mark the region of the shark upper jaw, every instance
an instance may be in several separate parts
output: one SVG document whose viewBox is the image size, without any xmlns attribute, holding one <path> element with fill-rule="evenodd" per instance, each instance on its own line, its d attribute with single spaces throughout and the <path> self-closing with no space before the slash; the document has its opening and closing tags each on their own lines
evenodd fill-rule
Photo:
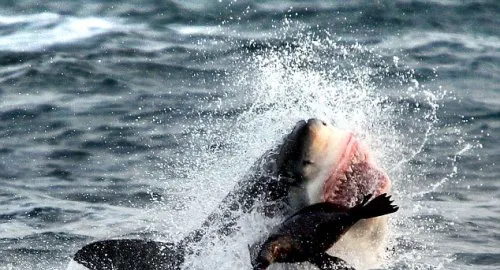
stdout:
<svg viewBox="0 0 500 270">
<path fill-rule="evenodd" d="M 339 129 L 330 125 L 326 125 L 325 122 L 314 119 L 310 119 L 307 123 L 308 133 L 307 139 L 309 140 L 304 156 L 307 164 L 304 165 L 302 172 L 305 180 L 303 184 L 305 191 L 307 200 L 306 204 L 311 204 L 328 201 L 342 207 L 349 208 L 353 206 L 366 195 L 371 194 L 378 195 L 389 191 L 391 183 L 387 175 L 375 162 L 369 149 L 351 132 Z"/>
<path fill-rule="evenodd" d="M 335 204 L 347 207 L 352 207 L 369 194 L 376 196 L 389 191 L 390 187 L 390 181 L 386 173 L 375 163 L 369 150 L 352 134 L 350 134 L 344 151 L 338 163 L 331 167 L 330 172 L 324 181 L 321 201 L 328 201 Z"/>
</svg>

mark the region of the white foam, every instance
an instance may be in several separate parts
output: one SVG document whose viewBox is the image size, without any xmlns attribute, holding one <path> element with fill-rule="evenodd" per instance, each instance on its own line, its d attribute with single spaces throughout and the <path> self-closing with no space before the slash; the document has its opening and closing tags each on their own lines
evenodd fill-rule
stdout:
<svg viewBox="0 0 500 270">
<path fill-rule="evenodd" d="M 88 270 L 90 269 L 78 263 L 73 260 L 70 260 L 70 261 L 66 269 L 67 270 Z"/>
<path fill-rule="evenodd" d="M 221 36 L 232 38 L 258 39 L 261 39 L 265 37 L 269 37 L 270 35 L 269 31 L 258 29 L 245 29 L 245 31 L 241 31 L 241 29 L 228 27 L 223 25 L 214 25 L 210 26 L 202 25 L 186 25 L 172 24 L 168 27 L 174 31 L 181 35 L 190 36 L 204 36 L 208 37 Z"/>
<path fill-rule="evenodd" d="M 471 50 L 482 51 L 486 49 L 500 49 L 500 38 L 493 36 L 487 36 L 475 33 L 455 33 L 432 31 L 421 32 L 417 31 L 413 31 L 389 38 L 388 38 L 378 45 L 380 48 L 393 49 L 411 49 L 416 48 L 430 44 L 434 42 L 440 42 L 444 41 L 458 43 Z"/>
<path fill-rule="evenodd" d="M 0 16 L 0 25 L 6 25 L 13 24 L 26 23 L 40 25 L 46 25 L 50 23 L 54 23 L 55 22 L 61 18 L 61 15 L 54 13 L 44 12 L 44 13 L 25 15 Z"/>
<path fill-rule="evenodd" d="M 183 35 L 208 35 L 206 36 L 212 35 L 219 34 L 223 33 L 222 26 L 219 25 L 215 26 L 195 26 L 189 25 L 191 26 L 183 25 L 173 24 L 169 26 L 169 28 Z"/>
<path fill-rule="evenodd" d="M 125 28 L 114 19 L 109 18 L 89 17 L 80 17 L 64 16 L 52 13 L 43 13 L 24 16 L 0 16 L 0 23 L 5 24 L 11 24 L 22 23 L 27 25 L 12 33 L 0 37 L 0 50 L 9 51 L 37 51 L 51 46 L 70 43 L 103 34 L 115 31 L 124 31 Z"/>
</svg>

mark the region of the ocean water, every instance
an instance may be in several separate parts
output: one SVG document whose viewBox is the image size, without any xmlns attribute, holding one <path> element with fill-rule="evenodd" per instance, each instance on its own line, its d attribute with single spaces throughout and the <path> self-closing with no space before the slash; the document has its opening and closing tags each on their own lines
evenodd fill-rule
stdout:
<svg viewBox="0 0 500 270">
<path fill-rule="evenodd" d="M 390 253 L 383 269 L 500 269 L 500 33 L 500 1 L 478 1 L 271 1 L 220 1 L 0 1 L 0 269 L 65 269 L 72 254 L 85 244 L 95 240 L 130 237 L 174 241 L 198 225 L 266 149 L 275 145 L 297 120 L 318 117 L 355 132 L 371 146 L 377 159 L 393 181 L 395 199 L 402 209 L 391 217 Z M 246 246 L 262 228 L 260 218 L 250 215 L 241 220 L 242 230 L 230 238 L 208 244 L 200 256 L 189 258 L 185 269 L 250 269 Z"/>
</svg>

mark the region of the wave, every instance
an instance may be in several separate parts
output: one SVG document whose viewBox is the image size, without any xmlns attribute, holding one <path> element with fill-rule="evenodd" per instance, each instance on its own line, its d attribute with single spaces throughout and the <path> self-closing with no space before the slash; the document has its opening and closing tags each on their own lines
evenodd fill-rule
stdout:
<svg viewBox="0 0 500 270">
<path fill-rule="evenodd" d="M 435 50 L 438 47 L 448 47 L 452 49 L 457 49 L 460 51 L 479 51 L 495 49 L 496 50 L 500 49 L 500 40 L 498 37 L 488 36 L 472 33 L 454 33 L 435 31 L 412 31 L 405 34 L 394 36 L 386 40 L 377 46 L 381 48 L 394 49 L 399 49 L 417 51 Z"/>
<path fill-rule="evenodd" d="M 122 32 L 127 28 L 124 25 L 119 23 L 117 19 L 93 17 L 80 17 L 66 16 L 54 13 L 42 13 L 19 16 L 0 16 L 0 28 L 5 35 L 0 35 L 0 51 L 19 51 L 24 52 L 45 50 L 51 46 L 71 43 L 107 33 Z"/>
<path fill-rule="evenodd" d="M 0 24 L 3 28 L 7 25 L 22 24 L 27 24 L 46 25 L 58 20 L 61 16 L 58 14 L 46 12 L 42 12 L 44 13 L 26 15 L 8 16 L 0 16 Z"/>
</svg>

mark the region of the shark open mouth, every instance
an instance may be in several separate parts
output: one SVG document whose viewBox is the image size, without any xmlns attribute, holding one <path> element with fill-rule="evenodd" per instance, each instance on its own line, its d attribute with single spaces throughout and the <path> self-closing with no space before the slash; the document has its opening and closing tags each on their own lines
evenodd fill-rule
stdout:
<svg viewBox="0 0 500 270">
<path fill-rule="evenodd" d="M 353 207 L 364 195 L 371 194 L 378 195 L 388 191 L 390 187 L 390 180 L 384 171 L 378 167 L 372 158 L 370 153 L 366 147 L 362 145 L 360 141 L 351 133 L 346 138 L 346 142 L 341 144 L 346 148 L 341 153 L 339 161 L 331 170 L 324 184 L 322 194 L 322 201 L 327 201 L 345 207 Z"/>
</svg>

